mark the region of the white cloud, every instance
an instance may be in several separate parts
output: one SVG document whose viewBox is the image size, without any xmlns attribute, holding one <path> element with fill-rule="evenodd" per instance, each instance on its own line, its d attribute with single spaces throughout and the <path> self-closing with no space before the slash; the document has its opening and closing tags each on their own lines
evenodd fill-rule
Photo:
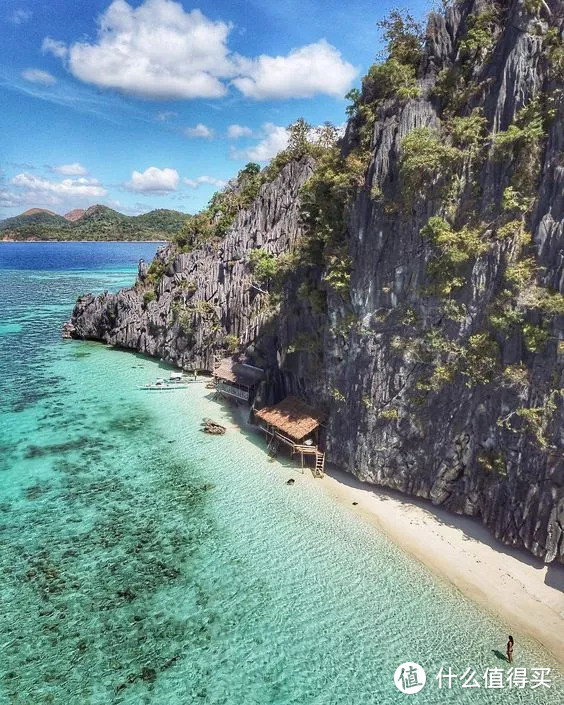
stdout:
<svg viewBox="0 0 564 705">
<path fill-rule="evenodd" d="M 214 130 L 201 123 L 199 123 L 194 127 L 185 128 L 184 133 L 187 137 L 194 138 L 201 138 L 208 139 L 213 138 Z"/>
<path fill-rule="evenodd" d="M 46 71 L 32 68 L 28 68 L 21 72 L 21 76 L 27 81 L 43 85 L 48 86 L 52 85 L 56 83 L 56 79 L 53 75 Z"/>
<path fill-rule="evenodd" d="M 218 188 L 222 188 L 226 186 L 227 182 L 221 179 L 204 175 L 192 179 L 185 177 L 183 180 L 184 183 L 191 188 L 197 188 L 204 184 L 208 185 L 212 185 Z"/>
<path fill-rule="evenodd" d="M 325 94 L 343 98 L 358 71 L 349 63 L 344 61 L 339 51 L 325 40 L 321 40 L 315 43 L 293 50 L 286 56 L 271 57 L 264 54 L 253 60 L 240 59 L 242 76 L 235 78 L 232 83 L 246 96 L 257 100 L 295 98 L 308 98 L 318 94 Z"/>
<path fill-rule="evenodd" d="M 232 139 L 237 139 L 248 136 L 252 136 L 253 132 L 251 128 L 237 124 L 230 124 L 227 130 L 227 136 Z"/>
<path fill-rule="evenodd" d="M 286 128 L 272 123 L 264 123 L 261 129 L 262 138 L 254 145 L 242 150 L 233 150 L 231 154 L 234 159 L 245 159 L 257 162 L 265 162 L 270 160 L 280 151 L 286 148 L 288 141 L 288 132 Z"/>
<path fill-rule="evenodd" d="M 179 114 L 173 111 L 161 111 L 156 114 L 155 118 L 157 122 L 167 122 L 171 119 L 175 117 Z"/>
<path fill-rule="evenodd" d="M 29 10 L 21 8 L 16 10 L 10 15 L 9 19 L 12 24 L 19 25 L 23 24 L 29 21 L 32 17 L 33 13 Z"/>
<path fill-rule="evenodd" d="M 347 126 L 347 122 L 343 122 L 342 124 L 336 125 L 337 135 L 339 139 L 343 138 L 345 134 Z"/>
<path fill-rule="evenodd" d="M 45 37 L 42 43 L 42 53 L 50 53 L 59 58 L 65 58 L 68 53 L 68 49 L 64 42 L 59 41 L 53 39 L 49 37 Z"/>
<path fill-rule="evenodd" d="M 53 167 L 53 171 L 62 175 L 69 176 L 83 176 L 87 174 L 87 170 L 84 166 L 77 162 L 61 165 Z"/>
<path fill-rule="evenodd" d="M 85 82 L 150 99 L 196 98 L 201 97 L 213 98 L 226 94 L 226 87 L 220 79 L 233 76 L 233 68 L 229 60 L 226 42 L 230 26 L 224 22 L 209 20 L 197 9 L 185 13 L 181 4 L 170 0 L 147 0 L 138 7 L 132 7 L 124 0 L 114 0 L 105 12 L 100 16 L 97 39 L 94 43 L 76 42 L 69 47 L 68 66 L 74 76 Z"/>
<path fill-rule="evenodd" d="M 230 154 L 231 158 L 239 160 L 244 159 L 259 162 L 265 162 L 269 161 L 288 146 L 289 134 L 287 128 L 269 122 L 262 125 L 260 133 L 260 139 L 254 144 L 244 149 L 238 149 L 232 148 Z M 309 142 L 314 143 L 318 142 L 318 130 L 324 126 L 319 124 L 317 127 L 313 126 L 309 132 L 307 138 Z M 337 135 L 337 137 L 343 137 L 347 123 L 343 123 L 335 127 Z"/>
<path fill-rule="evenodd" d="M 57 204 L 73 198 L 82 199 L 90 199 L 104 196 L 108 192 L 97 179 L 82 177 L 74 179 L 69 178 L 58 181 L 53 181 L 27 173 L 20 173 L 11 180 L 11 184 L 26 191 L 26 200 L 39 202 Z"/>
<path fill-rule="evenodd" d="M 5 188 L 0 188 L 0 207 L 5 208 L 10 208 L 18 206 L 27 202 L 24 195 L 12 192 Z"/>
<path fill-rule="evenodd" d="M 287 56 L 248 58 L 231 53 L 227 43 L 232 26 L 227 22 L 210 20 L 199 10 L 185 11 L 181 4 L 173 0 L 146 0 L 134 8 L 125 0 L 114 0 L 99 18 L 96 39 L 79 41 L 68 46 L 47 36 L 42 49 L 58 56 L 77 79 L 103 88 L 117 90 L 123 93 L 154 100 L 206 98 L 219 98 L 227 93 L 229 81 L 246 96 L 257 100 L 302 97 L 325 94 L 343 97 L 357 73 L 353 66 L 344 60 L 337 49 L 324 40 L 292 50 Z"/>
<path fill-rule="evenodd" d="M 179 179 L 179 174 L 175 169 L 169 168 L 162 169 L 152 166 L 143 172 L 133 171 L 130 180 L 126 184 L 126 188 L 134 192 L 160 194 L 177 190 Z"/>
</svg>

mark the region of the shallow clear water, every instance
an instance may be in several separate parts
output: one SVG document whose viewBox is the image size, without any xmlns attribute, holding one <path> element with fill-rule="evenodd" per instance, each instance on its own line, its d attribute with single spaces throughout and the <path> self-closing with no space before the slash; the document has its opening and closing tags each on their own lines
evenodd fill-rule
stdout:
<svg viewBox="0 0 564 705">
<path fill-rule="evenodd" d="M 441 666 L 460 674 L 472 666 L 481 684 L 485 668 L 506 666 L 493 651 L 502 651 L 509 628 L 465 600 L 344 507 L 334 503 L 290 463 L 269 462 L 261 437 L 231 429 L 223 437 L 205 436 L 198 429 L 204 415 L 231 424 L 230 411 L 213 401 L 202 383 L 169 394 L 139 390 L 139 385 L 169 373 L 159 362 L 97 344 L 61 340 L 59 332 L 76 296 L 86 290 L 116 289 L 132 282 L 138 257 L 149 258 L 157 245 L 97 243 L 0 245 L 0 704 L 106 705 L 110 703 L 174 705 L 197 703 L 232 705 L 352 705 L 400 703 L 407 699 L 393 684 L 394 669 L 404 661 L 418 661 L 427 671 L 427 686 L 411 699 L 420 703 L 563 703 L 564 693 L 555 663 L 538 645 L 517 635 L 517 667 L 552 667 L 550 690 L 462 688 L 459 680 L 450 691 L 439 690 L 435 677 Z M 293 488 L 284 484 L 290 476 L 297 480 Z"/>
</svg>

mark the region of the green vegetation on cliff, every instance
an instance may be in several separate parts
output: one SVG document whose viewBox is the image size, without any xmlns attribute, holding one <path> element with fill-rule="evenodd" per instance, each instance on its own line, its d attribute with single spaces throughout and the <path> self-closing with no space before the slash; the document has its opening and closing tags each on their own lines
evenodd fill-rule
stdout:
<svg viewBox="0 0 564 705">
<path fill-rule="evenodd" d="M 268 371 L 264 399 L 292 390 L 328 413 L 326 435 L 328 458 L 368 480 L 426 497 L 455 511 L 481 517 L 500 539 L 514 546 L 524 545 L 541 557 L 564 559 L 556 517 L 561 482 L 555 469 L 561 456 L 560 420 L 563 409 L 562 377 L 564 301 L 560 263 L 562 206 L 558 191 L 562 94 L 557 81 L 561 44 L 554 17 L 544 5 L 524 0 L 490 7 L 470 0 L 455 0 L 441 17 L 431 17 L 426 45 L 411 20 L 396 13 L 384 24 L 389 55 L 369 70 L 360 90 L 352 91 L 346 134 L 338 139 L 333 127 L 325 125 L 322 140 L 303 119 L 290 126 L 290 144 L 263 171 L 251 163 L 182 231 L 177 244 L 161 250 L 148 272 L 142 271 L 134 291 L 79 302 L 73 321 L 84 334 L 136 349 L 143 348 L 184 367 L 212 368 L 217 356 L 235 352 Z"/>
<path fill-rule="evenodd" d="M 230 182 L 225 189 L 214 194 L 207 208 L 190 218 L 175 236 L 175 241 L 184 253 L 207 242 L 217 244 L 222 240 L 239 212 L 250 207 L 259 194 L 262 186 L 273 181 L 287 164 L 298 161 L 308 156 L 318 159 L 330 146 L 335 144 L 337 137 L 336 128 L 328 122 L 318 128 L 314 128 L 301 118 L 288 126 L 288 146 L 276 155 L 267 167 L 261 170 L 258 164 L 251 162 L 238 172 L 237 177 Z"/>
<path fill-rule="evenodd" d="M 236 178 L 224 189 L 215 193 L 209 203 L 208 207 L 188 219 L 176 233 L 174 239 L 182 251 L 186 252 L 206 242 L 220 242 L 233 222 L 238 212 L 248 207 L 254 200 L 258 194 L 262 181 L 261 171 L 258 164 L 250 162 L 239 172 Z"/>
<path fill-rule="evenodd" d="M 333 324 L 334 335 L 373 334 L 351 310 L 350 289 L 356 262 L 350 251 L 351 208 L 362 198 L 371 202 L 379 217 L 395 228 L 400 223 L 419 232 L 426 260 L 425 276 L 417 291 L 424 306 L 435 309 L 440 317 L 403 316 L 410 335 L 398 348 L 421 364 L 416 386 L 421 404 L 426 396 L 461 381 L 469 389 L 496 383 L 515 389 L 515 380 L 501 364 L 500 347 L 505 337 L 517 330 L 524 356 L 540 352 L 549 339 L 550 320 L 564 313 L 564 296 L 545 288 L 531 243 L 530 222 L 539 184 L 541 159 L 556 99 L 539 92 L 520 106 L 510 124 L 494 131 L 491 116 L 487 119 L 482 95 L 488 86 L 480 77 L 503 32 L 504 10 L 498 5 L 470 13 L 464 21 L 454 64 L 439 66 L 433 85 L 420 82 L 425 52 L 423 33 L 411 16 L 394 11 L 381 23 L 387 48 L 387 57 L 370 68 L 360 87 L 348 93 L 350 121 L 344 139 L 339 140 L 335 128 L 328 123 L 316 131 L 301 118 L 289 126 L 289 146 L 277 155 L 265 170 L 250 162 L 223 191 L 214 195 L 207 209 L 187 221 L 175 240 L 184 253 L 205 243 L 220 243 L 239 213 L 257 200 L 264 185 L 272 182 L 286 165 L 308 158 L 315 163 L 313 174 L 300 189 L 302 234 L 292 250 L 276 255 L 261 249 L 250 252 L 249 267 L 256 284 L 269 293 L 269 303 L 277 308 L 283 300 L 285 287 L 309 301 L 312 311 L 322 314 L 328 309 L 328 294 L 342 299 L 342 321 Z M 370 172 L 377 121 L 398 115 L 411 100 L 433 100 L 437 111 L 398 138 L 393 186 Z M 485 267 L 488 258 L 498 258 L 499 276 L 489 292 L 473 292 L 484 306 L 484 314 L 468 327 L 473 270 Z M 485 203 L 482 188 L 484 167 L 503 163 L 502 176 Z M 559 41 L 545 28 L 546 57 L 558 56 Z M 384 327 L 390 312 L 381 311 L 373 319 Z M 308 351 L 294 342 L 287 350 Z M 520 360 L 511 369 L 527 364 Z"/>
</svg>

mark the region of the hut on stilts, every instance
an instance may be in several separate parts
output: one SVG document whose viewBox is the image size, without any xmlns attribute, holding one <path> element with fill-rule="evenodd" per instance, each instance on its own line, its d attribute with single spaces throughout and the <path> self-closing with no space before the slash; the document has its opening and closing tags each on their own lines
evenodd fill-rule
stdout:
<svg viewBox="0 0 564 705">
<path fill-rule="evenodd" d="M 215 367 L 213 372 L 216 394 L 221 397 L 234 400 L 238 403 L 249 404 L 252 402 L 257 387 L 264 377 L 264 369 L 248 364 L 239 362 L 231 358 L 223 358 Z"/>
<path fill-rule="evenodd" d="M 258 421 L 260 427 L 268 438 L 268 447 L 272 456 L 276 455 L 281 445 L 288 447 L 292 456 L 299 453 L 302 469 L 307 458 L 313 458 L 313 466 L 312 471 L 315 477 L 323 477 L 325 466 L 325 453 L 319 448 L 319 433 L 321 424 L 326 420 L 326 414 L 322 410 L 314 409 L 295 396 L 288 396 L 276 405 L 265 407 L 255 412 L 255 417 Z"/>
</svg>

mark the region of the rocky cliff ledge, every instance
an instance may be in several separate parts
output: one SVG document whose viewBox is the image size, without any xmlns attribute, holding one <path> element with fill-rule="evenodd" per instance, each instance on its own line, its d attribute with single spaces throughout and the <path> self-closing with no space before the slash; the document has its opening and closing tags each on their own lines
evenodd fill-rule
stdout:
<svg viewBox="0 0 564 705">
<path fill-rule="evenodd" d="M 329 460 L 364 480 L 429 499 L 459 513 L 480 517 L 498 539 L 509 545 L 524 547 L 545 561 L 564 561 L 563 363 L 564 359 L 564 194 L 562 81 L 564 72 L 562 3 L 555 0 L 515 0 L 498 4 L 466 0 L 430 16 L 424 40 L 412 22 L 396 17 L 386 26 L 389 59 L 372 67 L 352 101 L 346 135 L 336 147 L 324 139 L 309 146 L 298 136 L 265 172 L 242 175 L 176 243 L 160 250 L 150 267 L 141 265 L 135 286 L 116 295 L 86 296 L 78 300 L 71 318 L 74 337 L 97 339 L 157 356 L 180 366 L 211 369 L 214 357 L 237 351 L 269 371 L 259 400 L 271 401 L 293 392 L 330 411 L 325 443 Z"/>
<path fill-rule="evenodd" d="M 313 160 L 307 157 L 300 161 L 287 164 L 271 182 L 264 185 L 250 207 L 239 211 L 228 231 L 220 241 L 205 242 L 189 252 L 182 252 L 173 244 L 160 248 L 150 267 L 140 262 L 138 277 L 133 288 L 120 291 L 117 295 L 83 296 L 77 302 L 71 321 L 74 326 L 74 337 L 96 339 L 158 357 L 181 367 L 212 370 L 214 357 L 229 347 L 246 347 L 255 340 L 269 313 L 259 286 L 253 288 L 253 274 L 249 265 L 250 251 L 258 249 L 275 256 L 293 248 L 301 234 L 299 219 L 299 188 L 313 173 Z"/>
</svg>

